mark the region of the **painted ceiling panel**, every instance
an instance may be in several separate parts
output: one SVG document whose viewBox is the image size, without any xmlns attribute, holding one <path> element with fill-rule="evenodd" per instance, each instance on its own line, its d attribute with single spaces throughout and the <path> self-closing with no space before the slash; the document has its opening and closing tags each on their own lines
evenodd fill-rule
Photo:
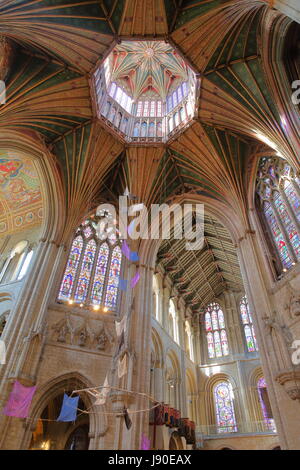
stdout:
<svg viewBox="0 0 300 470">
<path fill-rule="evenodd" d="M 0 126 L 28 127 L 38 131 L 49 140 L 53 139 L 70 130 L 91 118 L 90 97 L 88 82 L 86 78 L 58 64 L 28 55 L 21 50 L 16 58 L 16 65 L 6 81 L 6 103 L 0 107 Z"/>
<path fill-rule="evenodd" d="M 109 58 L 110 72 L 110 80 L 117 83 L 135 100 L 148 97 L 165 100 L 167 95 L 181 83 L 187 80 L 187 68 L 185 63 L 179 54 L 168 44 L 162 41 L 123 41 L 121 44 L 116 46 Z"/>
<path fill-rule="evenodd" d="M 150 36 L 162 36 L 166 35 L 168 31 L 166 15 L 163 0 L 126 0 L 121 23 L 119 27 L 119 34 L 122 36 L 141 36 L 145 37 Z"/>
<path fill-rule="evenodd" d="M 83 3 L 66 0 L 38 0 L 30 2 L 21 2 L 10 0 L 0 6 L 0 33 L 33 46 L 83 71 L 89 71 L 110 45 L 114 31 L 111 21 L 107 17 L 111 12 L 104 12 L 99 2 L 88 0 Z M 106 2 L 111 5 L 115 2 Z"/>
</svg>

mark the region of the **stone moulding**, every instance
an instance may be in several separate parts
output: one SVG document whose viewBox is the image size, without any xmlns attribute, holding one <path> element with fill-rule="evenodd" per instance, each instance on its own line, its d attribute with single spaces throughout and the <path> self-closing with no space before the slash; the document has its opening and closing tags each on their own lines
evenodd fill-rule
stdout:
<svg viewBox="0 0 300 470">
<path fill-rule="evenodd" d="M 292 371 L 287 371 L 283 372 L 278 375 L 277 374 L 276 380 L 279 384 L 283 386 L 285 391 L 292 400 L 300 400 L 300 370 L 290 370 Z"/>
</svg>

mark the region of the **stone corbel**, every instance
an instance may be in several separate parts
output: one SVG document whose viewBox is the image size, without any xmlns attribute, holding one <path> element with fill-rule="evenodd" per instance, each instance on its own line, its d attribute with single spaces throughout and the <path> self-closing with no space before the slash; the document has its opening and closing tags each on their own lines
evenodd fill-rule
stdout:
<svg viewBox="0 0 300 470">
<path fill-rule="evenodd" d="M 296 370 L 289 370 L 291 371 L 286 371 L 281 373 L 277 375 L 276 380 L 279 384 L 283 386 L 285 391 L 292 400 L 300 400 L 300 370 L 294 371 Z"/>
</svg>

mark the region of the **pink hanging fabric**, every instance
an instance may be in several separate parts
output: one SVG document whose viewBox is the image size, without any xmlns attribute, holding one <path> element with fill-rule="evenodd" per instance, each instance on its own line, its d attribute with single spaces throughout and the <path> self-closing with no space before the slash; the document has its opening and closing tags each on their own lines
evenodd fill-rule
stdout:
<svg viewBox="0 0 300 470">
<path fill-rule="evenodd" d="M 144 434 L 142 434 L 141 445 L 141 450 L 150 450 L 150 439 L 148 439 L 148 437 Z"/>
<path fill-rule="evenodd" d="M 27 418 L 29 414 L 29 410 L 33 396 L 36 390 L 36 386 L 31 387 L 27 387 L 23 386 L 19 381 L 15 381 L 14 385 L 9 397 L 8 401 L 3 409 L 3 414 L 10 416 L 21 418 Z"/>
<path fill-rule="evenodd" d="M 135 275 L 131 280 L 130 287 L 133 288 L 135 287 L 138 282 L 140 278 L 140 274 L 138 270 Z"/>
<path fill-rule="evenodd" d="M 122 244 L 122 252 L 127 259 L 130 260 L 130 249 L 125 239 Z"/>
</svg>

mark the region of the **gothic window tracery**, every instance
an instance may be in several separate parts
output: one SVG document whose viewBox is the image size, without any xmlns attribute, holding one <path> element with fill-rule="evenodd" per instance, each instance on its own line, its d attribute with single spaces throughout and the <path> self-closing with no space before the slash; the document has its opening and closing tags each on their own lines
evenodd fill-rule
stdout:
<svg viewBox="0 0 300 470">
<path fill-rule="evenodd" d="M 253 322 L 249 307 L 249 306 L 246 295 L 241 299 L 240 304 L 240 311 L 242 323 L 243 325 L 245 338 L 247 346 L 248 352 L 253 352 L 258 351 L 258 350 L 255 333 L 254 329 Z"/>
<path fill-rule="evenodd" d="M 102 241 L 97 237 L 96 230 L 97 225 L 95 219 L 89 218 L 78 228 L 70 250 L 67 264 L 61 285 L 58 298 L 59 300 L 70 301 L 81 304 L 90 304 L 95 306 L 102 305 L 112 310 L 116 310 L 118 295 L 118 288 L 121 271 L 122 261 L 122 255 L 119 241 L 112 237 L 108 240 Z"/>
<path fill-rule="evenodd" d="M 209 358 L 221 357 L 229 355 L 229 351 L 228 342 L 225 323 L 224 314 L 219 304 L 213 302 L 207 306 L 205 316 L 205 327 L 207 340 L 208 354 Z"/>
<path fill-rule="evenodd" d="M 213 391 L 214 395 L 215 409 L 216 417 L 217 433 L 224 433 L 237 432 L 237 425 L 235 416 L 234 403 L 234 396 L 232 386 L 230 382 L 225 381 L 219 383 L 215 386 Z"/>
<path fill-rule="evenodd" d="M 276 432 L 275 422 L 274 420 L 267 389 L 267 385 L 265 380 L 263 376 L 258 380 L 257 384 L 257 388 L 258 392 L 259 400 L 261 407 L 263 418 L 265 425 L 268 430 L 271 430 Z"/>
<path fill-rule="evenodd" d="M 284 160 L 278 157 L 263 158 L 259 166 L 257 182 L 257 191 L 260 201 L 260 208 L 263 214 L 272 238 L 277 253 L 280 259 L 283 271 L 285 272 L 300 260 L 300 189 L 299 180 L 293 168 Z"/>
</svg>

